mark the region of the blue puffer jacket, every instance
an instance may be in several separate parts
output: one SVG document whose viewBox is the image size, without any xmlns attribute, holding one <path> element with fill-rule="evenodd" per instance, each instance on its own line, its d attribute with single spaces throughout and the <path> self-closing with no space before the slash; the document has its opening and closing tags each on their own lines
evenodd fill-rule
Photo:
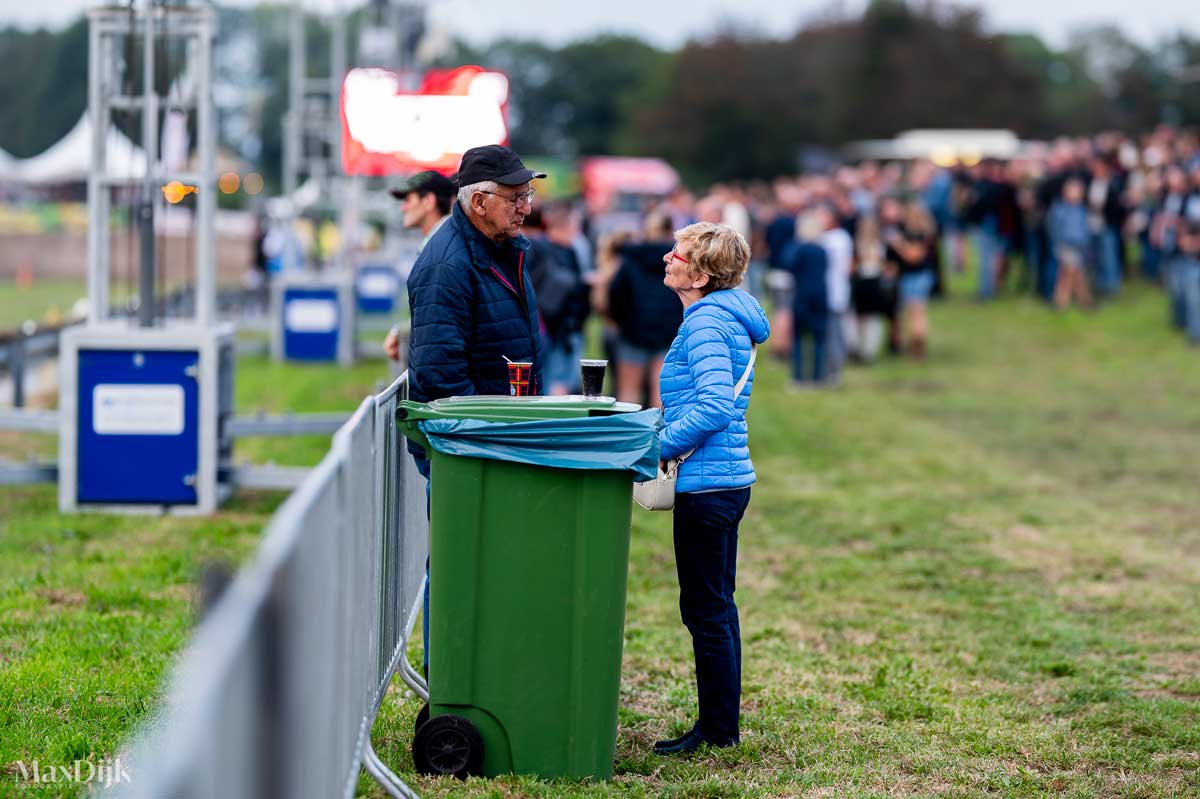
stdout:
<svg viewBox="0 0 1200 799">
<path fill-rule="evenodd" d="M 533 361 L 534 393 L 539 393 L 544 358 L 533 285 L 523 265 L 530 242 L 522 236 L 508 241 L 501 251 L 474 226 L 456 202 L 451 217 L 437 230 L 419 254 L 407 282 L 412 315 L 408 354 L 411 399 L 422 402 L 449 396 L 485 394 L 508 395 L 509 387 L 506 357 L 514 361 Z M 509 255 L 516 263 L 515 275 L 495 262 L 494 256 Z"/>
<path fill-rule="evenodd" d="M 769 322 L 761 307 L 751 294 L 735 289 L 713 291 L 685 310 L 683 323 L 666 356 L 659 380 L 666 424 L 661 433 L 661 458 L 670 459 L 696 448 L 680 468 L 676 488 L 679 493 L 740 488 L 751 485 L 756 479 L 749 453 L 746 415 L 753 383 L 753 370 L 739 397 L 734 401 L 733 390 L 749 362 L 752 341 L 762 344 L 769 336 Z"/>
</svg>

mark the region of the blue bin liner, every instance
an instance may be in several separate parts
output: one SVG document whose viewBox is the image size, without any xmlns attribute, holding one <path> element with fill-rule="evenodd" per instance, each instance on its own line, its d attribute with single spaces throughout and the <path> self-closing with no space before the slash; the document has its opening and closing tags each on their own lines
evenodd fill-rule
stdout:
<svg viewBox="0 0 1200 799">
<path fill-rule="evenodd" d="M 591 470 L 632 470 L 640 481 L 656 477 L 659 460 L 659 431 L 665 426 L 660 409 L 653 408 L 642 411 L 601 416 L 505 423 L 470 419 L 440 419 L 420 421 L 418 425 L 435 451 L 456 456 L 483 458 L 557 468 Z"/>
</svg>

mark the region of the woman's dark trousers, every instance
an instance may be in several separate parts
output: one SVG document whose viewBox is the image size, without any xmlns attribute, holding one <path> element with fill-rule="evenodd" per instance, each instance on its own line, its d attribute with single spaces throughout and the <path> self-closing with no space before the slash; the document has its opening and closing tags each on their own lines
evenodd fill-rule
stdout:
<svg viewBox="0 0 1200 799">
<path fill-rule="evenodd" d="M 740 629 L 737 608 L 734 600 L 738 528 L 750 500 L 750 487 L 704 493 L 678 493 L 674 510 L 674 543 L 680 589 L 680 614 L 693 639 L 699 709 L 698 730 L 707 742 L 718 745 L 729 745 L 739 740 L 741 657 Z"/>
</svg>

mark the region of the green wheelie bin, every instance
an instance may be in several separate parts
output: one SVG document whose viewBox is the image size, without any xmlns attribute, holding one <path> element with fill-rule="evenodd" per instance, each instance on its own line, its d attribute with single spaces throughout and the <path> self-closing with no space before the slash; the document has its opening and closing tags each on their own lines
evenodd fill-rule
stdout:
<svg viewBox="0 0 1200 799">
<path fill-rule="evenodd" d="M 614 421 L 640 433 L 621 440 L 643 442 L 642 466 L 657 462 L 658 413 L 606 398 L 489 396 L 402 403 L 397 413 L 406 434 L 424 446 L 430 458 L 430 600 L 428 720 L 419 722 L 413 745 L 414 762 L 421 773 L 493 776 L 510 772 L 552 777 L 610 779 L 613 771 L 627 578 L 633 470 L 605 461 L 613 439 L 605 434 Z M 569 454 L 556 452 L 554 437 L 565 429 L 577 448 Z M 437 437 L 433 428 L 475 427 L 464 436 Z M 480 441 L 496 434 L 506 436 L 498 454 L 492 440 Z M 566 425 L 539 424 L 554 420 L 577 420 Z"/>
</svg>

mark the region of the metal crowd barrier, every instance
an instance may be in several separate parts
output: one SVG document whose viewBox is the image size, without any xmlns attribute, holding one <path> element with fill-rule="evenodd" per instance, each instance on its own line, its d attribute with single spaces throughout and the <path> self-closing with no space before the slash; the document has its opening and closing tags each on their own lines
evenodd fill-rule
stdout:
<svg viewBox="0 0 1200 799">
<path fill-rule="evenodd" d="M 380 761 L 371 747 L 370 731 L 391 678 L 397 673 L 421 699 L 428 701 L 426 686 L 405 659 L 405 646 L 422 600 L 428 544 L 425 485 L 406 450 L 395 420 L 396 403 L 407 390 L 406 373 L 380 394 L 367 398 L 334 436 L 330 451 L 273 516 L 254 560 L 238 573 L 199 624 L 172 675 L 164 708 L 136 740 L 129 757 L 129 781 L 112 785 L 106 795 L 128 799 L 255 799 L 353 796 L 361 765 L 393 796 L 415 799 L 416 795 Z"/>
</svg>

